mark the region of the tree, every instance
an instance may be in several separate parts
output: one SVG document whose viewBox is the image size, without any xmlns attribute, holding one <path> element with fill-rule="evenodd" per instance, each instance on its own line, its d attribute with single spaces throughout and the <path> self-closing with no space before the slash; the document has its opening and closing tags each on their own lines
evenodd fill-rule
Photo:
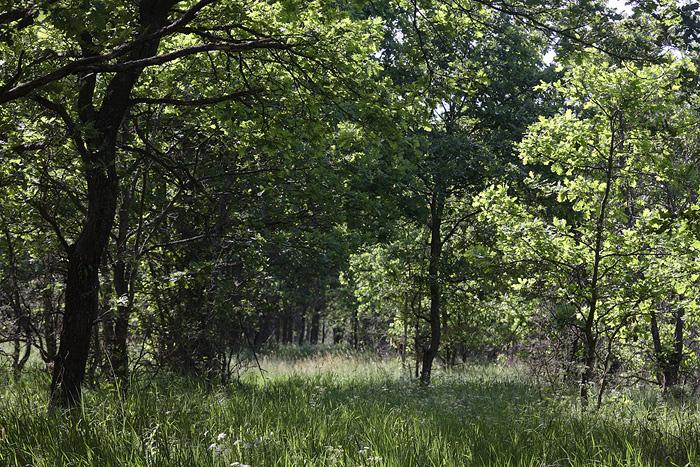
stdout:
<svg viewBox="0 0 700 467">
<path fill-rule="evenodd" d="M 231 87 L 242 83 L 245 88 L 227 89 L 213 96 L 201 96 L 208 88 L 202 87 L 195 97 L 182 96 L 140 97 L 131 95 L 136 89 L 148 88 L 169 65 L 177 69 L 186 60 L 201 66 L 204 54 L 217 53 L 217 59 L 211 62 L 215 69 L 234 71 L 245 55 L 255 55 L 266 63 L 279 63 L 278 70 L 303 70 L 300 59 L 316 67 L 325 65 L 319 45 L 329 37 L 348 36 L 348 57 L 363 53 L 354 38 L 363 38 L 362 27 L 353 29 L 352 23 L 334 24 L 324 31 L 324 21 L 338 18 L 337 11 L 317 3 L 300 10 L 279 6 L 270 8 L 260 2 L 245 10 L 213 0 L 204 0 L 186 5 L 184 10 L 176 9 L 176 0 L 143 0 L 134 7 L 113 3 L 91 2 L 86 5 L 68 1 L 12 9 L 0 18 L 4 32 L 5 70 L 0 100 L 19 114 L 36 114 L 38 108 L 60 121 L 79 162 L 86 198 L 80 226 L 73 237 L 65 235 L 56 219 L 48 219 L 67 254 L 65 309 L 59 348 L 54 367 L 51 406 L 72 407 L 78 403 L 90 344 L 91 329 L 97 316 L 100 264 L 112 230 L 120 187 L 117 167 L 120 156 L 116 148 L 123 123 L 131 107 L 137 103 L 195 106 L 233 100 L 262 90 L 248 85 L 244 71 L 228 83 Z M 221 28 L 221 17 L 231 20 Z M 84 10 L 85 18 L 78 18 L 76 12 Z"/>
<path fill-rule="evenodd" d="M 658 292 L 645 287 L 641 279 L 647 276 L 651 263 L 670 254 L 671 247 L 667 239 L 654 235 L 653 222 L 664 210 L 651 202 L 655 184 L 669 179 L 673 156 L 672 146 L 677 132 L 688 128 L 688 113 L 674 110 L 683 105 L 678 97 L 685 62 L 664 66 L 610 65 L 594 54 L 591 59 L 571 67 L 554 87 L 566 99 L 567 109 L 552 118 L 543 118 L 531 127 L 519 147 L 521 160 L 531 167 L 547 167 L 549 174 L 530 172 L 526 185 L 544 200 L 535 206 L 525 205 L 509 194 L 506 185 L 491 187 L 479 199 L 483 217 L 499 224 L 499 241 L 508 261 L 533 263 L 532 276 L 520 279 L 516 287 L 521 290 L 535 287 L 546 292 L 538 294 L 537 300 L 567 305 L 577 311 L 571 323 L 582 340 L 580 380 L 580 396 L 583 407 L 588 403 L 591 384 L 599 359 L 603 361 L 601 395 L 614 357 L 612 347 L 616 339 L 639 315 L 642 304 Z"/>
<path fill-rule="evenodd" d="M 405 219 L 428 230 L 427 273 L 430 306 L 426 318 L 430 328 L 429 337 L 422 350 L 421 382 L 429 385 L 434 360 L 438 356 L 443 329 L 445 249 L 455 237 L 466 233 L 476 214 L 468 199 L 480 191 L 487 179 L 503 169 L 511 157 L 512 144 L 535 113 L 535 94 L 530 90 L 549 73 L 539 62 L 547 45 L 546 38 L 539 31 L 513 24 L 510 15 L 488 5 L 449 5 L 439 2 L 401 2 L 385 6 L 394 20 L 387 29 L 381 62 L 385 65 L 385 74 L 393 79 L 398 96 L 414 116 L 406 124 L 406 140 L 414 144 L 404 151 L 409 166 L 399 187 L 404 195 Z"/>
</svg>

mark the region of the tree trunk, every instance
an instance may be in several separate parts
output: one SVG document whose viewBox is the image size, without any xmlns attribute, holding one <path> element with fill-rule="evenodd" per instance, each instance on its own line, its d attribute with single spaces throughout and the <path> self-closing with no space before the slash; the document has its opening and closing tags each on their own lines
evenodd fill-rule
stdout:
<svg viewBox="0 0 700 467">
<path fill-rule="evenodd" d="M 314 345 L 318 344 L 320 327 L 320 312 L 318 306 L 314 306 L 312 313 L 311 323 L 309 337 L 310 344 Z"/>
<path fill-rule="evenodd" d="M 100 336 L 101 334 L 100 329 L 101 327 L 99 321 L 92 327 L 92 339 L 91 348 L 92 350 L 89 355 L 87 370 L 86 384 L 89 386 L 95 387 L 97 383 L 97 371 L 98 367 L 104 367 L 103 354 L 104 347 Z M 109 308 L 103 306 L 103 311 Z"/>
<path fill-rule="evenodd" d="M 3 231 L 6 240 L 8 257 L 10 269 L 10 281 L 11 285 L 10 298 L 10 306 L 14 315 L 14 323 L 12 362 L 13 376 L 18 381 L 24 366 L 30 357 L 32 341 L 30 316 L 25 312 L 22 298 L 20 294 L 20 287 L 17 272 L 17 261 L 11 233 L 5 224 Z"/>
<path fill-rule="evenodd" d="M 674 336 L 673 349 L 669 359 L 668 365 L 666 389 L 674 386 L 679 383 L 680 368 L 683 360 L 684 340 L 683 331 L 684 333 L 684 323 L 683 318 L 684 314 L 684 310 L 679 310 L 674 313 Z"/>
<path fill-rule="evenodd" d="M 116 312 L 113 316 L 111 339 L 109 343 L 109 356 L 114 377 L 120 384 L 120 389 L 125 390 L 128 386 L 129 373 L 128 366 L 129 362 L 128 355 L 128 341 L 129 321 L 133 300 L 133 292 L 132 281 L 134 272 L 132 267 L 127 261 L 128 250 L 127 243 L 129 224 L 129 216 L 132 205 L 134 185 L 121 191 L 121 203 L 118 214 L 118 228 L 116 242 L 116 259 L 112 266 L 114 291 L 116 296 Z"/>
<path fill-rule="evenodd" d="M 60 345 L 56 356 L 51 386 L 51 407 L 72 408 L 80 402 L 81 392 L 90 346 L 93 325 L 97 317 L 98 309 L 99 278 L 98 274 L 102 255 L 106 246 L 116 210 L 117 180 L 114 163 L 106 168 L 92 166 L 85 171 L 88 181 L 88 215 L 79 238 L 70 250 L 65 293 L 65 310 L 60 338 Z"/>
<path fill-rule="evenodd" d="M 359 346 L 359 323 L 358 312 L 357 307 L 354 307 L 352 313 L 351 332 L 352 330 L 352 343 L 353 349 L 357 350 Z"/>
<path fill-rule="evenodd" d="M 657 369 L 656 376 L 658 384 L 663 387 L 665 386 L 665 376 L 664 372 L 665 364 L 665 359 L 661 342 L 656 312 L 652 310 L 650 313 L 650 330 Z"/>
<path fill-rule="evenodd" d="M 275 341 L 277 345 L 281 344 L 282 340 L 283 332 L 283 324 L 284 322 L 283 317 L 278 314 L 277 317 L 275 324 Z"/>
<path fill-rule="evenodd" d="M 578 361 L 577 355 L 578 356 L 580 344 L 579 339 L 578 334 L 574 339 L 572 343 L 568 361 L 568 366 L 565 378 L 567 382 L 575 382 L 577 375 L 576 368 Z"/>
<path fill-rule="evenodd" d="M 31 334 L 27 331 L 28 327 L 23 321 L 25 320 L 21 318 L 14 341 L 13 359 L 12 363 L 13 375 L 14 380 L 17 381 L 20 379 L 22 372 L 31 354 Z"/>
<path fill-rule="evenodd" d="M 589 397 L 589 385 L 592 380 L 596 359 L 596 355 L 595 351 L 597 343 L 597 340 L 593 332 L 593 318 L 595 315 L 595 306 L 592 306 L 589 311 L 589 318 L 586 323 L 586 327 L 584 330 L 584 367 L 581 375 L 580 388 L 580 397 L 582 409 L 588 407 Z"/>
<path fill-rule="evenodd" d="M 304 344 L 306 336 L 306 310 L 302 309 L 300 320 L 299 330 L 298 337 L 298 345 L 301 346 Z"/>
<path fill-rule="evenodd" d="M 130 274 L 125 263 L 122 259 L 118 259 L 113 266 L 113 274 L 114 288 L 117 298 L 116 313 L 114 317 L 114 325 L 110 353 L 111 364 L 115 379 L 120 383 L 122 388 L 126 389 L 129 377 L 128 362 L 128 326 L 131 308 Z"/>
<path fill-rule="evenodd" d="M 673 313 L 674 321 L 674 334 L 673 345 L 670 353 L 666 354 L 662 346 L 656 313 L 652 311 L 650 325 L 655 357 L 659 370 L 657 373 L 657 379 L 665 394 L 668 390 L 679 383 L 680 367 L 683 359 L 684 339 L 684 324 L 683 320 L 684 310 L 679 310 Z"/>
<path fill-rule="evenodd" d="M 339 344 L 343 341 L 344 333 L 344 329 L 341 327 L 336 326 L 332 328 L 332 332 L 333 344 L 335 345 Z"/>
<path fill-rule="evenodd" d="M 419 316 L 422 307 L 419 307 L 418 313 L 414 313 L 414 352 L 415 356 L 414 375 L 415 378 L 419 378 L 420 366 L 420 351 L 421 347 L 420 336 Z"/>
<path fill-rule="evenodd" d="M 424 350 L 423 360 L 420 377 L 421 382 L 426 385 L 430 383 L 433 363 L 438 353 L 440 344 L 441 334 L 441 296 L 439 272 L 442 249 L 441 227 L 444 202 L 443 196 L 438 187 L 433 194 L 431 202 L 431 217 L 430 224 L 431 234 L 430 247 L 429 270 L 430 312 L 429 323 L 430 321 L 430 340 L 428 348 Z"/>
<path fill-rule="evenodd" d="M 104 206 L 105 210 L 96 215 L 93 207 L 93 217 L 97 217 L 99 222 L 87 222 L 82 234 L 69 259 L 65 295 L 65 309 L 58 353 L 55 360 L 51 388 L 51 407 L 71 408 L 79 404 L 81 397 L 81 386 L 83 382 L 92 334 L 92 326 L 97 316 L 99 283 L 98 274 L 100 259 L 105 246 L 107 234 L 99 235 L 99 231 L 111 227 L 109 199 L 105 199 L 102 203 L 90 203 Z M 95 224 L 102 225 L 101 230 L 94 229 Z"/>
<path fill-rule="evenodd" d="M 293 317 L 290 309 L 286 312 L 284 324 L 285 322 L 284 343 L 290 346 L 293 342 Z"/>
<path fill-rule="evenodd" d="M 584 330 L 584 368 L 582 372 L 580 386 L 580 396 L 581 406 L 584 410 L 588 406 L 589 396 L 589 385 L 593 376 L 596 358 L 597 334 L 594 329 L 600 293 L 601 265 L 603 258 L 603 251 L 605 235 L 605 227 L 608 205 L 614 181 L 614 159 L 618 145 L 622 147 L 624 135 L 622 131 L 623 119 L 622 113 L 616 112 L 611 117 L 610 124 L 611 132 L 609 148 L 606 161 L 605 188 L 596 221 L 594 257 L 592 270 L 588 313 L 585 319 Z"/>
<path fill-rule="evenodd" d="M 83 163 L 83 174 L 87 183 L 87 213 L 76 242 L 68 247 L 68 263 L 65 294 L 65 309 L 59 347 L 55 361 L 51 385 L 50 407 L 70 409 L 78 405 L 81 399 L 81 386 L 83 382 L 90 345 L 92 327 L 97 317 L 99 282 L 99 266 L 110 235 L 116 211 L 118 188 L 115 158 L 117 137 L 122 122 L 128 111 L 131 92 L 143 70 L 137 67 L 125 71 L 117 72 L 106 85 L 99 110 L 94 107 L 96 79 L 96 73 L 86 73 L 79 76 L 79 89 L 76 107 L 82 124 L 91 129 L 84 142 L 79 138 L 74 138 Z M 165 25 L 168 13 L 176 0 L 140 1 L 139 7 L 140 37 L 147 36 Z M 160 38 L 148 39 L 134 49 L 124 58 L 133 61 L 153 56 L 157 52 Z M 83 55 L 88 56 L 98 53 L 91 45 L 89 33 L 85 31 Z"/>
<path fill-rule="evenodd" d="M 51 284 L 47 281 L 42 293 L 43 309 L 43 315 L 42 319 L 43 323 L 43 334 L 45 343 L 46 357 L 45 355 L 46 362 L 53 362 L 56 354 L 57 343 L 56 340 L 56 329 L 54 313 L 53 294 Z"/>
</svg>

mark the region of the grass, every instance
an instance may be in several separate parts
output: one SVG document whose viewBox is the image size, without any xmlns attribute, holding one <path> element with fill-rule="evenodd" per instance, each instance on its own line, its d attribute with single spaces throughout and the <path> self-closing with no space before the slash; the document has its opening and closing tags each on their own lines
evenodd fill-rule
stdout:
<svg viewBox="0 0 700 467">
<path fill-rule="evenodd" d="M 0 465 L 73 466 L 227 466 L 244 464 L 258 466 L 346 465 L 350 466 L 553 465 L 700 465 L 700 418 L 695 401 L 682 406 L 653 397 L 616 395 L 597 413 L 580 415 L 572 395 L 557 396 L 530 383 L 517 368 L 477 366 L 458 372 L 438 374 L 431 388 L 423 388 L 402 373 L 398 362 L 332 353 L 321 354 L 263 358 L 264 377 L 254 370 L 245 375 L 241 384 L 214 388 L 175 378 L 135 382 L 128 396 L 122 400 L 107 388 L 87 391 L 81 417 L 69 418 L 45 413 L 47 376 L 37 370 L 28 372 L 19 383 L 11 383 L 0 374 Z"/>
</svg>

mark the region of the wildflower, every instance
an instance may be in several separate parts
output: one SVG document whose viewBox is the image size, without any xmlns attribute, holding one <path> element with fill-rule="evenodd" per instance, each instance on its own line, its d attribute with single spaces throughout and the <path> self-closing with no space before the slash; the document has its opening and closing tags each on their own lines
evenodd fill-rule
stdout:
<svg viewBox="0 0 700 467">
<path fill-rule="evenodd" d="M 241 439 L 237 439 L 233 444 L 236 446 L 240 446 L 243 449 L 247 449 L 252 447 L 252 444 L 245 441 Z"/>
<path fill-rule="evenodd" d="M 216 443 L 212 443 L 208 448 L 215 455 L 219 456 L 223 456 L 225 457 L 229 455 L 231 451 L 229 448 L 225 448 L 221 446 Z"/>
<path fill-rule="evenodd" d="M 220 442 L 226 439 L 227 435 L 226 433 L 222 432 L 223 433 L 219 433 L 217 437 L 217 441 Z"/>
</svg>

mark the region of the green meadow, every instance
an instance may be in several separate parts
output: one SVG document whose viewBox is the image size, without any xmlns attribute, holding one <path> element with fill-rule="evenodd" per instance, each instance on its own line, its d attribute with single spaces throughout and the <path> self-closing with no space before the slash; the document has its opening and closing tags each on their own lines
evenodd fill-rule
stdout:
<svg viewBox="0 0 700 467">
<path fill-rule="evenodd" d="M 698 465 L 700 461 L 700 419 L 695 401 L 665 400 L 654 393 L 612 394 L 600 410 L 583 413 L 577 408 L 575 393 L 538 386 L 518 367 L 476 365 L 438 374 L 428 389 L 415 382 L 398 361 L 331 353 L 323 355 L 270 357 L 261 360 L 261 369 L 248 369 L 239 382 L 225 386 L 205 385 L 165 375 L 135 380 L 124 398 L 108 386 L 87 390 L 80 412 L 70 416 L 46 413 L 48 376 L 38 369 L 29 370 L 18 383 L 3 375 L 0 391 L 0 465 L 65 466 L 405 466 L 514 465 L 535 466 L 598 465 Z"/>
</svg>

